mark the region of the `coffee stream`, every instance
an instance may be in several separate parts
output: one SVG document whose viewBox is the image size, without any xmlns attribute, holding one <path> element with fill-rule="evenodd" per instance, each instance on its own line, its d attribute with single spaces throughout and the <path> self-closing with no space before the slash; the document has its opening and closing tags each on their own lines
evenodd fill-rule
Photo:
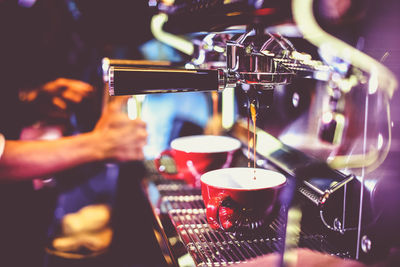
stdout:
<svg viewBox="0 0 400 267">
<path fill-rule="evenodd" d="M 250 106 L 250 110 L 251 116 L 253 123 L 253 148 L 254 156 L 253 161 L 254 175 L 253 179 L 256 180 L 256 108 L 254 103 L 251 103 Z M 249 126 L 248 128 L 248 139 L 249 137 Z M 249 168 L 250 166 L 250 160 L 249 162 Z M 249 146 L 251 145 L 249 144 L 248 144 Z"/>
<path fill-rule="evenodd" d="M 250 115 L 247 119 L 247 132 L 248 148 L 247 152 L 248 164 L 249 169 L 251 164 L 250 161 L 250 128 L 249 130 L 250 126 L 249 127 L 250 123 Z"/>
</svg>

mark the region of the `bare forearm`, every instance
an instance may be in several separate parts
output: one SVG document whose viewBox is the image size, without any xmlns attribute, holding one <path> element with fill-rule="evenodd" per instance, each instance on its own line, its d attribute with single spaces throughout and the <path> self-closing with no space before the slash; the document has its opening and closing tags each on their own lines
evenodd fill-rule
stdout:
<svg viewBox="0 0 400 267">
<path fill-rule="evenodd" d="M 49 176 L 55 173 L 86 163 L 101 160 L 102 156 L 99 147 L 99 143 L 93 134 L 80 134 L 79 136 L 67 137 L 51 141 L 7 141 L 5 145 L 4 153 L 0 160 L 0 181 L 13 181 L 30 179 Z"/>
<path fill-rule="evenodd" d="M 5 148 L 3 155 L 0 159 L 0 181 L 14 181 L 48 177 L 53 174 L 86 163 L 100 161 L 112 161 L 123 162 L 137 160 L 142 160 L 144 156 L 142 149 L 146 142 L 147 134 L 145 123 L 138 119 L 134 120 L 130 120 L 126 114 L 122 112 L 122 108 L 127 99 L 124 98 L 118 98 L 109 104 L 92 132 L 71 137 L 67 137 L 51 141 L 6 141 Z"/>
</svg>

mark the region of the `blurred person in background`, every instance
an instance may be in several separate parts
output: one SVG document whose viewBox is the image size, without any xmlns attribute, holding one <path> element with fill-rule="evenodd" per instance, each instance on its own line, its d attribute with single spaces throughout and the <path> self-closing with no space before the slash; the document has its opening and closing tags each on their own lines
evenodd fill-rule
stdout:
<svg viewBox="0 0 400 267">
<path fill-rule="evenodd" d="M 77 24 L 80 14 L 74 1 L 28 1 L 24 0 L 16 1 L 0 0 L 0 32 L 1 36 L 0 49 L 0 150 L 2 154 L 0 160 L 0 266 L 42 266 L 44 250 L 49 223 L 52 219 L 58 192 L 49 187 L 35 187 L 31 180 L 38 178 L 45 179 L 64 171 L 90 163 L 124 162 L 144 159 L 142 149 L 146 142 L 147 134 L 145 123 L 138 119 L 132 120 L 122 111 L 126 98 L 117 98 L 106 107 L 102 115 L 101 95 L 94 86 L 101 86 L 101 79 L 97 74 L 96 66 L 100 59 L 97 49 L 106 43 L 95 44 L 100 38 L 100 31 L 96 37 L 83 40 L 77 31 Z M 55 140 L 33 140 L 31 139 L 57 139 Z M 90 32 L 90 27 L 81 31 Z"/>
</svg>

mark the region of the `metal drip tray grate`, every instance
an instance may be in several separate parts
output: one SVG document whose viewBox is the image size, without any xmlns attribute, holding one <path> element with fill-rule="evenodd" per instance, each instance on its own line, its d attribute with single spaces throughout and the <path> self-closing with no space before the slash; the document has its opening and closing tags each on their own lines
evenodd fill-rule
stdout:
<svg viewBox="0 0 400 267">
<path fill-rule="evenodd" d="M 193 258 L 198 266 L 224 266 L 236 263 L 244 262 L 249 259 L 266 254 L 274 251 L 278 251 L 283 244 L 280 239 L 274 238 L 262 238 L 250 240 L 236 238 L 233 234 L 214 230 L 209 227 L 206 221 L 205 213 L 205 209 L 181 209 L 179 210 L 171 210 L 169 214 L 174 224 L 179 235 L 187 247 Z"/>
<path fill-rule="evenodd" d="M 169 196 L 163 197 L 163 208 L 168 211 L 175 210 L 203 210 L 204 206 L 201 195 L 183 195 L 181 196 Z"/>
<path fill-rule="evenodd" d="M 162 202 L 163 209 L 168 210 L 168 214 L 177 232 L 197 266 L 225 266 L 237 263 L 245 262 L 256 257 L 274 252 L 279 252 L 283 250 L 284 244 L 283 238 L 280 237 L 285 229 L 285 222 L 280 216 L 270 224 L 261 228 L 247 236 L 240 236 L 230 233 L 211 229 L 207 224 L 204 206 L 202 200 L 201 195 L 183 195 L 181 196 L 164 196 Z M 325 253 L 342 257 L 349 257 L 348 253 L 344 253 L 340 252 L 328 243 L 323 235 L 312 235 L 300 230 L 300 238 L 297 246 L 307 248 Z"/>
<path fill-rule="evenodd" d="M 201 198 L 200 193 L 201 195 L 201 190 L 196 188 L 194 188 L 182 183 L 173 183 L 169 184 L 158 184 L 157 187 L 158 192 L 163 196 L 195 196 L 193 195 L 200 196 L 200 200 Z M 188 201 L 177 201 L 182 203 Z"/>
</svg>

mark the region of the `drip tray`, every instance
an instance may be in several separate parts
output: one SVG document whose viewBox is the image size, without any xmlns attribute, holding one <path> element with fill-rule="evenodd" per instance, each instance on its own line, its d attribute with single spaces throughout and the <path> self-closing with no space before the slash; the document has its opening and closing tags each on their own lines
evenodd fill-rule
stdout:
<svg viewBox="0 0 400 267">
<path fill-rule="evenodd" d="M 166 211 L 181 240 L 192 257 L 197 266 L 225 266 L 237 263 L 242 263 L 254 258 L 274 252 L 282 252 L 284 245 L 284 233 L 286 226 L 284 216 L 284 211 L 269 225 L 257 229 L 247 236 L 237 235 L 227 232 L 211 229 L 207 224 L 204 205 L 200 194 L 189 195 L 182 192 L 180 195 L 165 195 L 162 197 L 161 210 Z M 300 234 L 298 242 L 298 247 L 307 248 L 331 255 L 335 255 L 344 258 L 350 258 L 349 252 L 342 252 L 328 243 L 324 235 L 316 234 L 309 234 L 303 230 L 298 229 Z"/>
</svg>

